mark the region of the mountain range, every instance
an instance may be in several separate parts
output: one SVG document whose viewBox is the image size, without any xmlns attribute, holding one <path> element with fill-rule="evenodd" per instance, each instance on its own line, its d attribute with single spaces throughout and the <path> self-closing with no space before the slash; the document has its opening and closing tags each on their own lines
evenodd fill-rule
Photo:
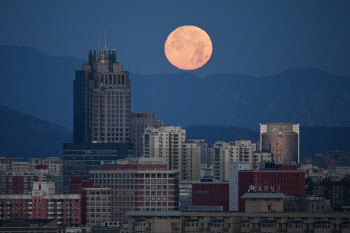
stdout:
<svg viewBox="0 0 350 233">
<path fill-rule="evenodd" d="M 15 111 L 7 107 L 0 106 L 0 157 L 21 157 L 25 158 L 34 157 L 42 157 L 55 156 L 62 157 L 62 153 L 63 143 L 72 141 L 72 131 L 45 120 L 42 120 L 32 116 Z M 301 154 L 302 158 L 310 157 L 314 154 L 337 150 L 350 152 L 350 146 L 349 142 L 350 134 L 350 127 L 337 127 L 333 128 L 323 127 L 301 127 L 301 135 L 300 139 L 301 147 Z M 239 127 L 229 127 L 201 125 L 191 126 L 186 128 L 187 138 L 204 138 L 210 146 L 218 140 L 229 141 L 241 139 L 247 139 L 256 142 L 259 140 L 259 132 L 251 129 Z"/>
<path fill-rule="evenodd" d="M 254 77 L 241 74 L 222 74 L 212 75 L 202 78 L 190 73 L 142 75 L 131 73 L 130 78 L 132 82 L 132 111 L 142 111 L 153 112 L 168 125 L 190 126 L 195 125 L 205 125 L 238 126 L 258 130 L 259 123 L 282 122 L 300 123 L 301 126 L 350 126 L 350 79 L 314 69 L 300 69 L 287 71 L 272 76 L 260 77 Z M 72 129 L 72 88 L 75 71 L 79 69 L 84 61 L 73 58 L 48 56 L 37 50 L 28 47 L 0 46 L 0 64 L 2 88 L 0 95 L 0 104 L 30 115 L 53 122 L 66 128 Z"/>
<path fill-rule="evenodd" d="M 37 157 L 62 156 L 63 142 L 72 142 L 72 131 L 44 120 L 41 120 L 35 117 L 15 111 L 7 107 L 0 106 L 0 157 L 18 157 L 22 158 Z"/>
</svg>

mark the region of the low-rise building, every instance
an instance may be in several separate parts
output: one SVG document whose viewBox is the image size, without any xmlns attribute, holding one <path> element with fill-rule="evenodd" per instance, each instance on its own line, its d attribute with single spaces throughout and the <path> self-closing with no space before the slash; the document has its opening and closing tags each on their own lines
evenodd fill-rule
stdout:
<svg viewBox="0 0 350 233">
<path fill-rule="evenodd" d="M 264 213 L 256 212 L 252 213 L 236 212 L 202 212 L 156 211 L 152 212 L 144 211 L 131 211 L 126 214 L 128 217 L 128 232 L 146 232 L 161 233 L 168 232 L 173 233 L 216 232 L 239 233 L 262 232 L 278 232 L 301 233 L 350 233 L 350 216 L 346 213 L 286 213 L 274 212 Z"/>
<path fill-rule="evenodd" d="M 57 225 L 74 224 L 81 224 L 81 195 L 77 194 L 55 194 L 54 182 L 33 182 L 33 190 L 31 194 L 0 194 L 0 220 L 6 221 L 16 219 L 57 219 Z"/>
</svg>

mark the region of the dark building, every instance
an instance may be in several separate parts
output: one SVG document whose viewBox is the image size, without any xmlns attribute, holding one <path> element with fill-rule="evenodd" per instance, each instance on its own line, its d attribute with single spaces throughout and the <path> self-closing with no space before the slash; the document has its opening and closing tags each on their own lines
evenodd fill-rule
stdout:
<svg viewBox="0 0 350 233">
<path fill-rule="evenodd" d="M 262 152 L 267 152 L 272 153 L 272 157 L 274 161 L 279 162 L 288 162 L 292 161 L 299 162 L 300 141 L 299 128 L 299 124 L 293 124 L 278 123 L 274 124 L 260 124 L 260 148 Z"/>
<path fill-rule="evenodd" d="M 133 156 L 133 151 L 132 144 L 128 143 L 105 143 L 83 144 L 77 144 L 65 143 L 63 146 L 63 159 L 64 167 L 63 172 L 64 192 L 69 192 L 69 186 L 71 178 L 76 177 L 81 177 L 83 182 L 89 182 L 89 174 L 90 170 L 101 169 L 102 165 L 115 163 L 117 159 L 122 159 Z"/>
<path fill-rule="evenodd" d="M 229 183 L 227 182 L 198 182 L 192 184 L 192 206 L 221 206 L 223 209 L 223 211 L 229 211 Z"/>
<path fill-rule="evenodd" d="M 74 91 L 73 118 L 74 138 L 74 143 L 84 144 L 89 143 L 125 143 L 130 142 L 131 108 L 131 84 L 128 71 L 123 71 L 123 67 L 120 63 L 116 61 L 116 49 L 106 49 L 90 50 L 88 56 L 88 63 L 82 65 L 82 70 L 76 72 L 75 79 L 73 85 Z"/>
<path fill-rule="evenodd" d="M 145 128 L 149 127 L 153 127 L 157 128 L 163 126 L 163 122 L 159 120 L 157 120 L 157 118 L 153 113 L 149 113 L 143 112 L 145 113 L 131 113 L 131 142 L 133 143 L 134 149 L 134 156 L 137 157 L 141 157 L 143 154 L 143 136 Z"/>
<path fill-rule="evenodd" d="M 334 211 L 350 211 L 350 177 L 346 177 L 342 179 L 337 180 L 333 180 L 329 177 L 321 180 L 314 180 L 307 178 L 305 182 L 306 184 L 306 193 L 309 195 L 314 195 L 323 197 L 327 200 L 331 200 L 330 201 L 331 206 Z"/>
</svg>

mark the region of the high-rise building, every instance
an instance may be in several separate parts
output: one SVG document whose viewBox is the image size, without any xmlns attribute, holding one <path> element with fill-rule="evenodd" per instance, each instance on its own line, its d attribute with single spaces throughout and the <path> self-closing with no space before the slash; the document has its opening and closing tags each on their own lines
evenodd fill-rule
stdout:
<svg viewBox="0 0 350 233">
<path fill-rule="evenodd" d="M 182 153 L 182 163 L 181 180 L 200 180 L 201 176 L 201 167 L 200 160 L 201 152 L 201 148 L 199 144 L 194 142 L 187 142 L 183 144 Z"/>
<path fill-rule="evenodd" d="M 256 152 L 256 144 L 251 142 L 250 140 L 238 140 L 231 142 L 227 142 L 219 141 L 214 144 L 209 152 L 212 153 L 213 163 L 213 176 L 215 180 L 229 180 L 230 162 L 248 162 L 251 170 L 258 169 L 261 159 L 272 160 L 267 154 L 260 154 Z"/>
<path fill-rule="evenodd" d="M 187 139 L 187 142 L 192 143 L 197 143 L 201 150 L 200 155 L 200 163 L 202 164 L 206 164 L 208 168 L 209 165 L 208 162 L 209 159 L 208 156 L 208 143 L 204 140 L 206 139 Z"/>
<path fill-rule="evenodd" d="M 180 127 L 172 126 L 165 126 L 167 127 L 151 128 L 146 128 L 143 136 L 144 148 L 144 156 L 149 157 L 162 158 L 167 165 L 168 169 L 176 171 L 180 173 L 182 172 L 182 155 L 183 151 L 182 149 L 186 139 L 186 130 Z"/>
<path fill-rule="evenodd" d="M 248 162 L 230 162 L 230 168 L 229 187 L 229 210 L 232 211 L 238 211 L 238 205 L 239 197 L 238 192 L 239 182 L 238 175 L 239 171 L 244 170 L 249 170 L 250 168 L 250 163 Z"/>
<path fill-rule="evenodd" d="M 130 142 L 131 110 L 131 83 L 128 72 L 123 70 L 123 66 L 116 59 L 116 49 L 108 49 L 100 49 L 92 51 L 90 50 L 88 54 L 88 63 L 82 65 L 82 70 L 76 72 L 73 88 L 74 88 L 74 106 L 73 113 L 74 117 L 73 121 L 74 125 L 74 143 L 84 144 L 91 143 L 125 143 Z"/>
<path fill-rule="evenodd" d="M 130 140 L 131 116 L 131 83 L 128 72 L 123 70 L 123 65 L 116 61 L 116 49 L 107 49 L 105 44 L 105 48 L 92 51 L 90 50 L 88 54 L 88 63 L 83 64 L 82 70 L 76 72 L 75 79 L 73 84 L 74 96 L 73 122 L 74 136 L 74 144 L 68 143 L 64 144 L 64 191 L 67 193 L 71 177 L 81 177 L 85 183 L 89 180 L 89 171 L 92 169 L 99 169 L 103 164 L 112 163 L 119 159 L 122 159 L 126 157 L 133 156 L 133 149 Z"/>
<path fill-rule="evenodd" d="M 178 173 L 173 171 L 169 171 L 165 163 L 160 158 L 146 158 L 142 157 L 122 160 L 118 160 L 116 164 L 103 166 L 101 170 L 94 170 L 90 172 L 91 181 L 95 187 L 111 188 L 112 200 L 113 221 L 128 222 L 125 213 L 132 210 L 145 211 L 157 211 L 155 210 L 170 211 L 177 210 L 179 205 L 178 194 L 179 190 L 178 177 Z"/>
<path fill-rule="evenodd" d="M 152 113 L 148 113 L 144 112 L 146 113 L 131 113 L 131 142 L 133 143 L 134 149 L 134 156 L 137 157 L 141 157 L 143 154 L 143 142 L 142 138 L 144 133 L 145 128 L 150 127 L 158 128 L 159 127 L 163 126 L 163 122 L 159 120 L 157 120 L 157 117 Z"/>
<path fill-rule="evenodd" d="M 279 162 L 288 162 L 292 161 L 299 162 L 300 140 L 300 133 L 299 124 L 281 123 L 277 123 L 273 124 L 260 124 L 260 148 L 262 152 L 268 152 L 272 153 L 272 157 L 274 161 Z"/>
</svg>

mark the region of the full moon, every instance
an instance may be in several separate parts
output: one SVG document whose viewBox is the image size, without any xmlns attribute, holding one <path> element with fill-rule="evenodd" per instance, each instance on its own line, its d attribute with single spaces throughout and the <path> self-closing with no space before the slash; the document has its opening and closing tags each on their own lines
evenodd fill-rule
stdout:
<svg viewBox="0 0 350 233">
<path fill-rule="evenodd" d="M 210 58 L 213 50 L 211 40 L 208 34 L 203 30 L 195 26 L 187 25 L 179 27 L 170 33 L 165 43 L 165 55 L 170 63 L 176 67 L 183 70 L 194 70 L 199 68 L 206 64 Z"/>
</svg>

